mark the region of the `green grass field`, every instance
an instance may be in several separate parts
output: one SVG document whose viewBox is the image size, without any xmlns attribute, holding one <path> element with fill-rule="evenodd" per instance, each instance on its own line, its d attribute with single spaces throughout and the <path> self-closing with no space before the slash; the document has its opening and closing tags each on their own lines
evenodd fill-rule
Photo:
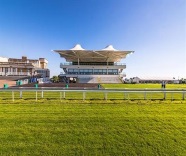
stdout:
<svg viewBox="0 0 186 156">
<path fill-rule="evenodd" d="M 120 89 L 118 88 L 123 89 L 128 88 L 132 89 L 131 88 L 135 89 L 135 88 L 139 89 L 142 88 L 140 89 L 149 88 L 159 89 L 161 88 L 161 84 L 152 84 L 148 83 L 150 84 L 102 84 L 103 87 L 108 89 L 112 88 L 116 89 L 114 88 Z M 166 89 L 186 89 L 186 84 L 166 84 Z"/>
<path fill-rule="evenodd" d="M 77 104 L 76 101 L 64 101 L 60 102 L 50 100 L 42 102 L 31 102 L 27 101 L 23 102 L 17 102 L 14 104 L 0 104 L 0 155 L 83 155 L 165 155 L 185 155 L 186 151 L 186 102 L 162 102 L 160 101 L 147 103 L 142 101 L 137 103 L 131 101 L 126 103 L 115 101 L 111 101 L 108 103 L 104 103 L 104 101 L 92 102 L 92 103 L 80 101 Z"/>
<path fill-rule="evenodd" d="M 60 100 L 60 93 L 45 93 L 44 99 L 39 98 L 41 93 L 38 93 L 38 101 L 35 101 L 35 92 L 31 92 L 23 93 L 23 98 L 19 99 L 19 92 L 15 94 L 15 101 L 11 101 L 11 94 L 4 92 L 0 92 L 0 155 L 35 155 L 60 155 L 99 155 L 107 155 L 116 156 L 120 155 L 139 156 L 137 155 L 145 156 L 170 155 L 185 156 L 186 150 L 186 100 L 122 100 L 117 98 L 124 95 L 115 94 L 107 95 L 112 98 L 103 101 L 103 96 L 99 93 L 93 94 L 91 93 L 86 95 L 87 99 L 82 101 L 82 93 L 74 93 L 66 94 L 66 99 Z M 103 84 L 104 87 L 113 88 L 127 88 L 125 84 L 121 84 L 117 85 L 113 84 Z M 166 87 L 179 88 L 184 88 L 186 85 L 168 86 Z M 135 85 L 136 88 L 149 88 L 145 85 Z M 151 88 L 156 88 L 157 85 L 147 85 Z M 130 88 L 133 88 L 133 85 L 126 85 Z M 176 98 L 180 95 L 174 95 Z"/>
</svg>

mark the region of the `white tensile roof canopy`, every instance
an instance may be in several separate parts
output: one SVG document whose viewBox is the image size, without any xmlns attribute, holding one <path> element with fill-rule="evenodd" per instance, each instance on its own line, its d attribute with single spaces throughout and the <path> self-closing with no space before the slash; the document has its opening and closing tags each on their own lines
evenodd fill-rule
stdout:
<svg viewBox="0 0 186 156">
<path fill-rule="evenodd" d="M 66 50 L 52 50 L 55 52 L 59 53 L 61 57 L 65 58 L 67 62 L 77 62 L 79 59 L 79 62 L 118 62 L 122 59 L 126 57 L 126 55 L 135 52 L 133 51 L 123 51 L 114 49 L 112 45 L 110 45 L 101 50 L 86 50 L 82 48 L 80 44 L 76 44 L 72 49 Z"/>
</svg>

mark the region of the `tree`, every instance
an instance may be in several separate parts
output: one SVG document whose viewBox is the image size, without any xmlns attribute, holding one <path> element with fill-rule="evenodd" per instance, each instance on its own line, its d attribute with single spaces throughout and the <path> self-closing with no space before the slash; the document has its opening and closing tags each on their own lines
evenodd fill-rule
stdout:
<svg viewBox="0 0 186 156">
<path fill-rule="evenodd" d="M 59 82 L 59 77 L 57 76 L 53 76 L 51 80 L 53 81 L 51 82 L 57 83 L 55 82 Z"/>
</svg>

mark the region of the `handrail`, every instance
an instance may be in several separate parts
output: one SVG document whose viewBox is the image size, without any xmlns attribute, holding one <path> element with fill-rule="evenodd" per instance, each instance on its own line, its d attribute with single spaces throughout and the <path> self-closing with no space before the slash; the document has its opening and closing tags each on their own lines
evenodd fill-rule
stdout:
<svg viewBox="0 0 186 156">
<path fill-rule="evenodd" d="M 34 87 L 12 87 L 14 88 L 9 88 L 3 89 L 5 88 L 0 88 L 0 91 L 18 91 L 22 90 L 30 92 L 28 91 L 42 91 L 40 90 L 47 91 L 56 91 L 77 92 L 77 91 L 80 92 L 93 92 L 91 91 L 98 92 L 117 92 L 115 93 L 120 92 L 137 92 L 135 93 L 140 92 L 164 92 L 168 93 L 175 92 L 179 92 L 177 93 L 185 91 L 186 93 L 186 89 L 149 89 L 151 88 L 141 89 L 128 88 L 122 89 L 96 89 L 98 88 L 92 89 L 93 88 L 89 89 L 90 88 L 77 89 L 77 87 L 72 87 L 68 89 L 65 87 L 38 87 L 37 89 Z"/>
<path fill-rule="evenodd" d="M 114 66 L 127 65 L 124 63 L 120 63 L 116 62 L 112 65 L 108 64 L 108 65 L 107 64 L 103 65 L 99 64 L 93 64 L 95 65 L 91 64 L 90 65 L 90 66 Z M 60 63 L 60 66 L 64 66 L 63 65 L 67 66 L 70 65 L 77 66 L 79 65 L 73 65 L 73 63 L 71 62 L 67 62 L 63 63 Z M 79 66 L 84 66 L 85 65 L 81 65 Z M 87 63 L 86 67 L 88 65 Z"/>
<path fill-rule="evenodd" d="M 43 98 L 44 92 L 59 92 L 60 94 L 60 101 L 62 98 L 62 91 L 63 93 L 63 99 L 65 99 L 65 93 L 72 92 L 76 92 L 80 93 L 81 92 L 83 96 L 83 100 L 87 99 L 86 98 L 86 93 L 90 92 L 99 93 L 101 95 L 105 94 L 103 99 L 107 100 L 108 98 L 107 94 L 110 93 L 124 93 L 124 97 L 119 99 L 125 99 L 132 100 L 137 98 L 129 98 L 129 96 L 130 93 L 134 93 L 139 94 L 137 93 L 143 94 L 142 98 L 140 98 L 145 100 L 150 99 L 156 99 L 158 98 L 148 98 L 147 95 L 148 94 L 152 95 L 152 93 L 160 93 L 163 95 L 163 99 L 162 96 L 161 96 L 157 99 L 162 99 L 164 100 L 169 99 L 173 100 L 174 99 L 173 94 L 177 93 L 181 94 L 180 100 L 184 100 L 186 99 L 185 94 L 186 96 L 186 89 L 95 89 L 90 89 L 86 88 L 82 89 L 73 88 L 71 87 L 70 89 L 65 87 L 49 87 L 51 88 L 43 87 L 36 88 L 34 87 L 28 87 L 30 88 L 24 87 L 15 88 L 4 88 L 6 89 L 0 88 L 0 95 L 2 91 L 3 92 L 7 92 L 12 93 L 12 101 L 14 101 L 14 92 L 20 92 L 20 98 L 24 97 L 23 96 L 22 92 L 35 92 L 35 97 L 32 96 L 33 99 L 34 97 L 37 102 L 38 96 L 38 92 L 41 92 L 41 98 Z M 167 93 L 171 93 L 171 98 L 167 98 Z M 126 94 L 128 97 L 128 98 L 126 98 Z M 102 92 L 103 94 L 101 94 Z M 4 96 L 3 98 L 5 98 Z"/>
<path fill-rule="evenodd" d="M 30 72 L 0 72 L 0 75 L 7 76 L 5 75 L 12 76 L 10 75 L 15 76 L 30 76 L 31 75 Z"/>
</svg>

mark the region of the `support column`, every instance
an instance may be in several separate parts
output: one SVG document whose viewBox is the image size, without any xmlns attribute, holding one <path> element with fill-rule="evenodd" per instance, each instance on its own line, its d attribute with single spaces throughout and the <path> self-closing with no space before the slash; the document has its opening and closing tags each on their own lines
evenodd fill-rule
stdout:
<svg viewBox="0 0 186 156">
<path fill-rule="evenodd" d="M 15 68 L 15 74 L 18 75 L 17 72 L 17 70 L 19 69 Z"/>
<path fill-rule="evenodd" d="M 2 66 L 0 69 L 0 74 L 2 74 Z"/>
<path fill-rule="evenodd" d="M 12 67 L 9 68 L 10 75 L 12 75 Z"/>
</svg>

